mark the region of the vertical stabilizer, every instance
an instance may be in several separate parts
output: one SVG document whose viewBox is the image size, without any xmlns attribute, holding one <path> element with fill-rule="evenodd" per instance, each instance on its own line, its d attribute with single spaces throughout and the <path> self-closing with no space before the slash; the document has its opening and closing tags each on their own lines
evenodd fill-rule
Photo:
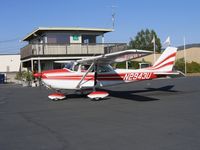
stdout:
<svg viewBox="0 0 200 150">
<path fill-rule="evenodd" d="M 154 64 L 152 67 L 152 69 L 157 70 L 155 71 L 167 72 L 171 72 L 175 62 L 176 57 L 177 49 L 176 47 L 167 47 L 165 50 Z"/>
</svg>

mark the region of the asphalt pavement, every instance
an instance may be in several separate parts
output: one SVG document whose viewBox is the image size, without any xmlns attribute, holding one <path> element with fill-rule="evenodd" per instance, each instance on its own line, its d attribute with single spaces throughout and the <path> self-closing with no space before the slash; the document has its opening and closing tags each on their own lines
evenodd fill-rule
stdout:
<svg viewBox="0 0 200 150">
<path fill-rule="evenodd" d="M 145 81 L 115 86 L 105 88 L 111 95 L 104 100 L 98 101 L 93 101 L 83 96 L 74 94 L 72 91 L 69 92 L 66 100 L 60 101 L 50 101 L 47 97 L 52 91 L 42 87 L 33 88 L 10 84 L 0 85 L 0 150 L 134 150 L 200 150 L 200 77 L 186 77 L 188 78 L 169 79 L 165 79 L 149 81 Z"/>
</svg>

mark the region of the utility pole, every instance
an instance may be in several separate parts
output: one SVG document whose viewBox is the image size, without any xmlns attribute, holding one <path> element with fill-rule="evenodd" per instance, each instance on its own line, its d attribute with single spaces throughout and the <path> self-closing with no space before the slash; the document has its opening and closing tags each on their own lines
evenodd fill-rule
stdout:
<svg viewBox="0 0 200 150">
<path fill-rule="evenodd" d="M 112 29 L 116 28 L 115 27 L 115 18 L 116 14 L 114 9 L 118 6 L 111 5 L 113 6 L 111 6 L 112 10 Z"/>
<path fill-rule="evenodd" d="M 152 42 L 154 46 L 154 55 L 153 53 L 154 60 L 154 64 L 156 60 L 156 42 L 155 44 L 156 40 L 155 42 L 155 36 L 153 36 L 153 38 Z"/>
<path fill-rule="evenodd" d="M 186 48 L 185 37 L 185 35 L 183 39 L 184 41 L 184 54 L 185 66 L 185 76 L 187 73 L 187 66 L 186 53 Z"/>
</svg>

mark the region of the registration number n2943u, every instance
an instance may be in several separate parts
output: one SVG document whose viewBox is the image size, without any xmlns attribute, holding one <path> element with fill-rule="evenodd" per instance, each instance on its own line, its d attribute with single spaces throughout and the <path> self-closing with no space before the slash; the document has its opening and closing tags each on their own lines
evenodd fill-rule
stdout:
<svg viewBox="0 0 200 150">
<path fill-rule="evenodd" d="M 125 74 L 125 75 L 123 79 L 127 81 L 136 80 L 146 80 L 151 78 L 152 73 L 148 72 L 147 73 L 141 72 L 143 73 L 129 73 Z"/>
</svg>

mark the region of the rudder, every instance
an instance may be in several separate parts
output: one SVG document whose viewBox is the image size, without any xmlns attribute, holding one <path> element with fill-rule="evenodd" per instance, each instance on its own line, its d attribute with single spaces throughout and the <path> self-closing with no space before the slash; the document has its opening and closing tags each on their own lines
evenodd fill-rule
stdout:
<svg viewBox="0 0 200 150">
<path fill-rule="evenodd" d="M 167 47 L 160 57 L 158 59 L 154 64 L 152 67 L 152 69 L 157 70 L 155 71 L 168 72 L 172 71 L 172 67 L 173 68 L 176 57 L 177 49 L 176 47 Z"/>
</svg>

